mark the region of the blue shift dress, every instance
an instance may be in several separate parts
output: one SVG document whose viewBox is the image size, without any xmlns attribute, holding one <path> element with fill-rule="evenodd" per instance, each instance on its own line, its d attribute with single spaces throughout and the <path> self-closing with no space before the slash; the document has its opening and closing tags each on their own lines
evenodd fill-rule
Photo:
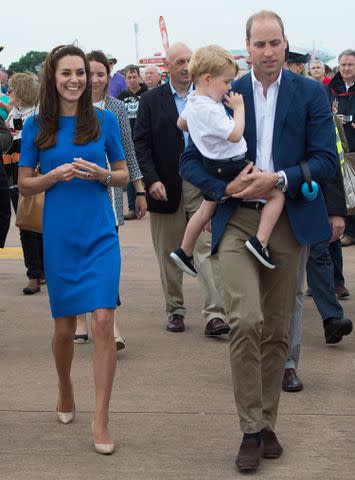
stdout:
<svg viewBox="0 0 355 480">
<path fill-rule="evenodd" d="M 68 182 L 60 181 L 46 191 L 43 214 L 43 231 L 44 265 L 52 314 L 53 318 L 80 314 L 100 308 L 116 308 L 119 296 L 120 250 L 113 209 L 109 199 L 106 186 L 98 181 L 75 178 Z M 56 145 L 46 150 L 39 150 L 34 142 L 38 132 L 37 117 L 31 117 L 25 123 L 22 136 L 21 156 L 19 166 L 35 168 L 39 163 L 41 174 L 45 174 L 63 164 L 72 162 L 76 156 L 106 168 L 106 156 L 110 163 L 124 159 L 120 130 L 117 120 L 112 112 L 95 110 L 101 126 L 101 133 L 99 139 L 83 145 L 73 144 L 77 117 L 60 117 Z"/>
</svg>

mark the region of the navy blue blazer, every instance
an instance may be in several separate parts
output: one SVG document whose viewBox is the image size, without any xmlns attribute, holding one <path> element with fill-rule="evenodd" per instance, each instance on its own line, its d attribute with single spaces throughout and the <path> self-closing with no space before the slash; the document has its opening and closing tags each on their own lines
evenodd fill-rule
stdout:
<svg viewBox="0 0 355 480">
<path fill-rule="evenodd" d="M 327 98 L 323 87 L 319 82 L 299 76 L 287 70 L 283 70 L 278 95 L 274 126 L 272 150 L 275 171 L 284 170 L 288 181 L 288 189 L 285 195 L 287 211 L 292 229 L 297 240 L 301 245 L 314 244 L 331 238 L 331 232 L 325 202 L 321 190 L 315 200 L 308 202 L 301 195 L 301 186 L 304 181 L 300 165 L 301 160 L 307 160 L 314 180 L 319 181 L 332 177 L 336 171 L 337 161 L 334 125 Z M 218 205 L 212 221 L 212 253 L 216 251 L 218 244 L 231 217 L 240 202 L 231 198 L 221 203 L 228 182 L 212 177 L 203 168 L 200 154 L 192 140 L 180 158 L 180 172 L 182 177 L 199 188 L 202 192 L 217 201 Z M 244 133 L 248 148 L 248 158 L 255 163 L 256 156 L 256 123 L 251 74 L 247 74 L 232 84 L 233 90 L 243 95 L 245 107 L 246 125 Z"/>
</svg>

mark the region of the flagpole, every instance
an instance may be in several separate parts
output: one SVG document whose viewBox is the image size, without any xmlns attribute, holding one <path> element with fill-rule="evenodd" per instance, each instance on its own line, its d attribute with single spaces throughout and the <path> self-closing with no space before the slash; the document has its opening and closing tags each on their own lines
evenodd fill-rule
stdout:
<svg viewBox="0 0 355 480">
<path fill-rule="evenodd" d="M 136 57 L 136 61 L 137 65 L 139 61 L 139 55 L 138 38 L 138 31 L 139 33 L 138 23 L 135 23 L 134 25 L 135 39 Z"/>
</svg>

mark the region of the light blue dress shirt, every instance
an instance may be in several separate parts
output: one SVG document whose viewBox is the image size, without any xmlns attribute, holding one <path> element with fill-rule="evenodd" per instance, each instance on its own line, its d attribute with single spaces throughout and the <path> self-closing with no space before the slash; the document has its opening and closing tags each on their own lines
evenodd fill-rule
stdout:
<svg viewBox="0 0 355 480">
<path fill-rule="evenodd" d="M 175 89 L 170 81 L 169 82 L 170 86 L 174 99 L 179 115 L 181 114 L 185 107 L 187 102 L 189 93 L 193 90 L 193 84 L 191 83 L 187 91 L 185 98 L 181 97 Z M 184 131 L 183 133 L 184 137 L 185 148 L 188 145 L 189 133 Z"/>
</svg>

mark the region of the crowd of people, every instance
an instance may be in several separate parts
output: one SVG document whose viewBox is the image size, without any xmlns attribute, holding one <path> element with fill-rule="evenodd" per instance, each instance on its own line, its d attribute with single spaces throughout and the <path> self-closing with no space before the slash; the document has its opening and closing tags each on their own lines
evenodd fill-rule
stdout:
<svg viewBox="0 0 355 480">
<path fill-rule="evenodd" d="M 342 163 L 346 154 L 351 162 L 355 153 L 355 50 L 348 49 L 339 54 L 339 68 L 334 74 L 319 60 L 289 49 L 282 20 L 275 12 L 261 11 L 251 16 L 246 23 L 246 43 L 250 58 L 240 68 L 231 54 L 219 46 L 212 45 L 193 51 L 183 42 L 172 44 L 165 54 L 169 78 L 163 81 L 160 69 L 152 64 L 142 70 L 134 63 L 113 74 L 117 59 L 97 49 L 86 54 L 75 45 L 59 45 L 48 54 L 39 78 L 30 72 L 16 73 L 7 80 L 1 70 L 0 145 L 4 157 L 0 169 L 1 202 L 0 247 L 4 247 L 12 207 L 17 211 L 19 192 L 25 197 L 45 192 L 42 233 L 19 230 L 29 282 L 22 291 L 27 295 L 37 294 L 46 281 L 54 326 L 52 345 L 58 379 L 57 420 L 65 425 L 75 420 L 75 391 L 70 377 L 75 343 L 87 344 L 89 337 L 87 316 L 91 315 L 94 347 L 93 358 L 96 405 L 92 428 L 95 450 L 101 454 L 113 454 L 116 445 L 109 432 L 109 404 L 115 374 L 117 351 L 126 347 L 118 326 L 120 267 L 119 229 L 125 220 L 142 219 L 148 210 L 151 234 L 159 270 L 167 317 L 166 330 L 173 333 L 184 332 L 186 311 L 182 286 L 183 272 L 198 277 L 204 297 L 204 336 L 229 335 L 232 379 L 243 439 L 235 462 L 239 471 L 256 471 L 262 458 L 278 458 L 283 450 L 275 432 L 280 391 L 297 392 L 304 388 L 297 369 L 301 348 L 303 294 L 305 281 L 322 319 L 326 344 L 336 344 L 352 331 L 352 320 L 345 318 L 340 301 L 350 295 L 343 274 L 342 247 L 355 245 L 355 216 L 348 214 L 343 184 Z M 124 215 L 123 189 L 127 186 L 128 212 Z"/>
</svg>

